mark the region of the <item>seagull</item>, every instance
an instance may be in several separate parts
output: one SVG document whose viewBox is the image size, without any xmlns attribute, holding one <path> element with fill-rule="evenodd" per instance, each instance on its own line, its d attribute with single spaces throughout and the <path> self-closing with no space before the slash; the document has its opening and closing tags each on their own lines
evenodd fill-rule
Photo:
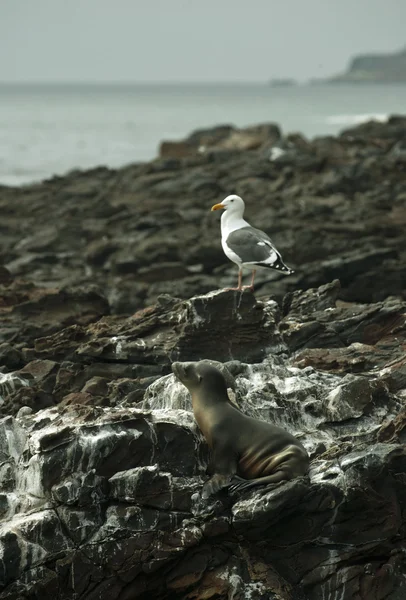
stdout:
<svg viewBox="0 0 406 600">
<path fill-rule="evenodd" d="M 238 288 L 230 288 L 239 291 L 246 289 L 254 290 L 254 281 L 257 267 L 274 269 L 288 275 L 295 272 L 285 265 L 281 255 L 272 243 L 268 235 L 264 232 L 251 226 L 243 217 L 245 206 L 243 199 L 237 195 L 229 195 L 222 202 L 212 206 L 211 211 L 224 210 L 221 218 L 221 241 L 224 252 L 229 259 L 238 265 Z M 248 267 L 252 269 L 251 286 L 242 286 L 242 267 Z"/>
</svg>

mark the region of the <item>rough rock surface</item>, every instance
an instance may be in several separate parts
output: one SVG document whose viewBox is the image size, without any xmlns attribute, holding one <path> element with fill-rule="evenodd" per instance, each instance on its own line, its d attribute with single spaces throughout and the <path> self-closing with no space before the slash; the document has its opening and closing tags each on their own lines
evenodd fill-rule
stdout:
<svg viewBox="0 0 406 600">
<path fill-rule="evenodd" d="M 406 396 L 404 349 L 406 342 L 405 301 L 392 299 L 369 305 L 340 304 L 338 280 L 319 288 L 289 295 L 281 310 L 273 300 L 256 300 L 252 293 L 216 292 L 186 300 L 164 297 L 155 305 L 130 317 L 106 316 L 92 323 L 67 325 L 21 349 L 17 371 L 9 351 L 10 367 L 0 378 L 3 414 L 8 414 L 0 422 L 0 598 L 160 598 L 344 599 L 401 598 L 405 591 L 405 563 L 406 465 L 404 400 Z M 208 460 L 208 448 L 195 424 L 187 391 L 170 372 L 171 360 L 219 360 L 227 372 L 231 396 L 247 414 L 283 425 L 301 438 L 312 458 L 310 476 L 232 498 L 226 492 L 204 505 L 198 498 Z"/>
<path fill-rule="evenodd" d="M 110 600 L 157 599 L 212 600 L 402 600 L 406 593 L 405 523 L 406 511 L 406 311 L 404 267 L 404 176 L 399 132 L 405 122 L 394 119 L 387 125 L 370 125 L 337 138 L 311 142 L 282 140 L 286 147 L 278 160 L 294 160 L 288 171 L 255 150 L 218 149 L 213 155 L 133 166 L 113 174 L 104 169 L 69 176 L 20 190 L 1 189 L 0 337 L 0 599 Z M 203 504 L 198 494 L 206 477 L 209 450 L 194 421 L 188 391 L 170 374 L 173 360 L 216 360 L 227 378 L 230 396 L 247 414 L 282 425 L 300 438 L 311 456 L 310 476 L 234 496 L 224 492 Z M 218 198 L 210 185 L 190 196 L 185 181 L 196 185 L 203 173 L 227 191 L 253 192 L 253 213 L 278 231 L 289 247 L 297 245 L 295 277 L 261 285 L 256 294 L 214 290 L 234 277 L 213 245 L 213 225 L 207 207 Z M 306 190 L 350 166 L 343 192 L 328 189 L 311 205 Z M 283 175 L 279 188 L 265 170 Z M 188 210 L 174 214 L 172 208 L 187 204 Z M 324 154 L 317 167 L 314 158 L 322 147 Z M 166 238 L 158 227 L 171 223 Z M 199 241 L 188 249 L 181 239 Z M 168 179 L 180 192 L 172 194 Z M 363 169 L 362 184 L 355 174 Z"/>
<path fill-rule="evenodd" d="M 295 275 L 287 277 L 267 270 L 258 273 L 258 290 L 280 301 L 286 292 L 322 285 L 336 278 L 341 282 L 340 299 L 352 302 L 377 302 L 390 295 L 405 296 L 406 264 L 406 117 L 392 117 L 388 123 L 370 123 L 348 131 L 337 137 L 322 137 L 309 141 L 298 134 L 282 137 L 279 128 L 271 124 L 238 132 L 242 136 L 258 135 L 262 141 L 259 147 L 250 149 L 225 148 L 219 143 L 236 131 L 228 126 L 190 135 L 196 143 L 184 158 L 161 158 L 149 163 L 132 165 L 116 171 L 100 168 L 85 172 L 75 171 L 64 177 L 56 177 L 40 184 L 16 189 L 0 187 L 0 272 L 0 287 L 7 286 L 7 278 L 24 279 L 42 288 L 80 288 L 92 282 L 107 298 L 113 313 L 131 313 L 154 302 L 163 292 L 183 298 L 236 284 L 236 267 L 224 256 L 220 243 L 219 215 L 210 212 L 210 207 L 232 192 L 244 196 L 248 221 L 268 232 L 288 265 L 295 269 Z M 207 151 L 196 153 L 203 141 Z"/>
</svg>

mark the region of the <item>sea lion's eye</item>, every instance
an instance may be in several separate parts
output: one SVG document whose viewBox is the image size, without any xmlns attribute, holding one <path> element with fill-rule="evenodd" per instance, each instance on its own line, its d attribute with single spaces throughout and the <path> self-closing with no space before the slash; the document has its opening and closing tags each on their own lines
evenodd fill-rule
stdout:
<svg viewBox="0 0 406 600">
<path fill-rule="evenodd" d="M 200 375 L 198 375 L 198 382 L 200 383 L 202 380 L 202 376 Z"/>
</svg>

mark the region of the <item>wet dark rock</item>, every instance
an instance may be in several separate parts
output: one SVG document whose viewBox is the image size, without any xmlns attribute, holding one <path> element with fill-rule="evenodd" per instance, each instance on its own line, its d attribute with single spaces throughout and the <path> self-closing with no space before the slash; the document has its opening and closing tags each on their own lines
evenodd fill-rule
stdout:
<svg viewBox="0 0 406 600">
<path fill-rule="evenodd" d="M 137 278 L 141 281 L 149 283 L 168 281 L 173 282 L 173 280 L 182 279 L 188 275 L 188 271 L 182 263 L 178 262 L 162 262 L 154 267 L 148 267 L 142 268 L 137 271 Z"/>
<path fill-rule="evenodd" d="M 341 282 L 339 299 L 351 302 L 379 302 L 391 294 L 405 298 L 406 263 L 405 158 L 401 145 L 404 139 L 404 117 L 391 117 L 387 123 L 371 123 L 358 126 L 337 137 L 326 137 L 309 140 L 298 134 L 283 136 L 276 125 L 268 124 L 242 130 L 227 126 L 196 132 L 190 136 L 186 158 L 168 158 L 129 166 L 117 171 L 102 169 L 71 173 L 34 186 L 17 189 L 1 187 L 0 208 L 3 229 L 8 233 L 0 240 L 0 253 L 6 279 L 0 277 L 0 310 L 9 303 L 13 280 L 24 278 L 42 289 L 80 287 L 91 282 L 107 296 L 112 312 L 129 314 L 154 302 L 160 293 L 175 293 L 168 286 L 176 287 L 178 296 L 185 298 L 235 284 L 235 268 L 224 256 L 221 248 L 218 218 L 209 208 L 231 192 L 244 196 L 248 221 L 267 231 L 296 273 L 291 277 L 264 275 L 272 283 L 257 288 L 281 301 L 286 293 L 323 285 L 336 278 Z M 206 153 L 198 154 L 196 149 L 206 147 Z M 23 235 L 19 226 L 23 218 L 25 223 Z M 213 271 L 222 266 L 221 275 Z M 203 269 L 191 272 L 189 267 Z"/>
<path fill-rule="evenodd" d="M 5 343 L 0 344 L 0 365 L 9 369 L 15 369 L 23 364 L 23 360 L 21 352 L 13 345 L 5 342 Z"/>
<path fill-rule="evenodd" d="M 185 300 L 161 295 L 157 304 L 128 317 L 106 316 L 96 322 L 71 325 L 38 340 L 19 355 L 24 367 L 0 375 L 3 414 L 15 414 L 0 420 L 0 541 L 2 549 L 0 598 L 49 596 L 63 599 L 79 593 L 90 600 L 98 596 L 176 598 L 239 597 L 317 600 L 329 593 L 368 600 L 373 594 L 395 600 L 405 567 L 403 553 L 406 470 L 404 396 L 406 392 L 402 348 L 406 342 L 405 303 L 396 298 L 368 306 L 339 301 L 340 282 L 334 281 L 319 288 L 293 292 L 285 298 L 282 312 L 274 301 L 257 301 L 252 293 L 218 292 Z M 224 494 L 206 506 L 196 505 L 209 461 L 208 448 L 194 421 L 188 391 L 170 373 L 171 361 L 205 359 L 222 368 L 228 383 L 230 397 L 247 414 L 272 421 L 298 435 L 312 456 L 310 476 L 236 495 Z"/>
<path fill-rule="evenodd" d="M 359 304 L 349 304 L 338 301 L 335 307 L 329 306 L 321 310 L 313 310 L 312 305 L 310 314 L 304 314 L 298 312 L 295 296 L 287 298 L 284 311 L 289 311 L 289 305 L 293 307 L 292 314 L 288 312 L 280 325 L 280 329 L 283 333 L 283 338 L 291 350 L 296 351 L 305 348 L 316 348 L 315 353 L 306 352 L 301 353 L 302 358 L 306 356 L 317 355 L 321 346 L 329 349 L 324 355 L 329 362 L 329 353 L 335 354 L 339 357 L 349 353 L 357 355 L 366 354 L 371 368 L 402 354 L 396 335 L 398 331 L 403 331 L 405 323 L 404 318 L 404 302 L 394 299 L 389 299 L 385 302 L 367 305 Z M 327 287 L 323 286 L 320 290 L 325 291 Z M 372 350 L 373 359 L 368 353 Z M 315 304 L 320 300 L 317 296 Z"/>
<path fill-rule="evenodd" d="M 0 398 L 4 401 L 7 397 L 12 395 L 22 388 L 29 386 L 29 381 L 28 379 L 18 375 L 17 373 L 7 373 L 3 374 L 0 374 Z"/>
<path fill-rule="evenodd" d="M 221 247 L 211 244 L 202 245 L 198 244 L 185 249 L 184 258 L 185 262 L 189 265 L 202 265 L 205 272 L 211 273 L 215 268 L 224 264 L 224 254 Z"/>
<path fill-rule="evenodd" d="M 7 268 L 2 265 L 0 265 L 0 284 L 5 285 L 11 283 L 11 282 L 13 278 L 10 272 Z"/>
<path fill-rule="evenodd" d="M 238 129 L 229 125 L 218 126 L 213 128 L 200 130 L 194 132 L 184 140 L 178 141 L 162 141 L 160 148 L 160 156 L 165 157 L 178 158 L 192 156 L 198 153 L 207 153 L 213 151 L 220 152 L 230 150 L 244 151 L 257 149 L 265 146 L 271 146 L 281 138 L 281 132 L 279 127 L 275 124 L 265 124 Z"/>
<path fill-rule="evenodd" d="M 71 174 L 17 190 L 0 188 L 1 227 L 0 252 L 8 273 L 0 272 L 0 599 L 43 598 L 195 600 L 236 598 L 299 600 L 338 598 L 345 600 L 399 600 L 404 596 L 406 487 L 405 252 L 406 217 L 402 118 L 392 119 L 386 124 L 364 126 L 336 138 L 308 140 L 297 134 L 284 138 L 270 125 L 243 133 L 228 127 L 196 133 L 187 144 L 209 146 L 204 152 L 133 165 L 118 171 L 99 169 Z M 310 476 L 238 494 L 224 492 L 204 503 L 199 497 L 210 459 L 207 445 L 194 420 L 189 393 L 170 373 L 173 360 L 211 360 L 226 376 L 230 399 L 251 417 L 269 420 L 298 436 L 311 456 Z M 296 273 L 290 277 L 259 271 L 257 293 L 215 290 L 236 284 L 236 269 L 222 254 L 217 218 L 208 208 L 231 191 L 246 195 L 248 219 L 267 231 Z"/>
<path fill-rule="evenodd" d="M 374 382 L 372 383 L 367 379 L 363 377 L 355 377 L 351 375 L 346 375 L 343 379 L 341 384 L 330 393 L 327 398 L 328 402 L 327 409 L 331 421 L 337 422 L 360 417 L 374 400 L 374 392 L 379 391 L 379 386 Z M 381 391 L 386 390 L 381 384 Z"/>
<path fill-rule="evenodd" d="M 32 380 L 37 384 L 45 391 L 52 391 L 54 387 L 56 379 L 56 374 L 59 369 L 59 364 L 50 360 L 34 360 L 25 365 L 17 374 L 28 379 Z"/>
<path fill-rule="evenodd" d="M 301 290 L 287 294 L 283 300 L 283 311 L 285 317 L 288 313 L 290 318 L 295 317 L 301 318 L 316 312 L 335 308 L 336 304 L 341 288 L 339 279 L 318 288 L 316 295 L 313 289 L 308 290 L 304 292 Z"/>
<path fill-rule="evenodd" d="M 90 285 L 80 289 L 55 289 L 41 288 L 25 281 L 16 281 L 6 288 L 0 285 L 0 311 L 1 317 L 0 342 L 7 342 L 12 339 L 14 344 L 18 343 L 22 344 L 41 336 L 54 332 L 74 323 L 85 325 L 98 319 L 109 312 L 108 303 L 101 293 Z"/>
<path fill-rule="evenodd" d="M 87 393 L 98 396 L 104 396 L 108 394 L 108 385 L 109 381 L 107 378 L 95 376 L 88 380 L 81 391 Z"/>
<path fill-rule="evenodd" d="M 86 259 L 89 264 L 98 268 L 103 267 L 110 256 L 112 254 L 118 249 L 118 245 L 113 242 L 109 240 L 102 239 L 100 240 L 95 240 L 88 245 L 86 249 Z"/>
<path fill-rule="evenodd" d="M 275 320 L 272 316 L 274 306 L 256 302 L 254 296 L 249 292 L 241 294 L 230 292 L 213 292 L 205 296 L 198 296 L 186 301 L 161 296 L 157 304 L 138 312 L 131 318 L 106 317 L 92 326 L 85 327 L 73 326 L 51 336 L 37 340 L 32 355 L 46 359 L 52 358 L 71 360 L 77 369 L 77 363 L 107 363 L 106 372 L 112 368 L 114 373 L 127 377 L 133 376 L 146 377 L 170 372 L 170 363 L 175 360 L 196 360 L 207 358 L 223 361 L 246 358 L 250 360 L 261 360 L 267 348 L 280 344 L 280 337 L 275 328 Z M 216 319 L 217 314 L 222 314 L 221 320 Z"/>
<path fill-rule="evenodd" d="M 61 406 L 74 405 L 106 406 L 110 405 L 109 404 L 109 399 L 104 396 L 99 396 L 86 392 L 74 392 L 76 393 L 71 393 L 63 397 L 60 402 Z"/>
</svg>

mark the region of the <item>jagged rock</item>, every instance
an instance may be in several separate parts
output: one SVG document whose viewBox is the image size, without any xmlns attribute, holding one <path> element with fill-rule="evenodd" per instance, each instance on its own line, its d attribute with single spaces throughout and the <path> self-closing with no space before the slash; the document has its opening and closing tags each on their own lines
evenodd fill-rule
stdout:
<svg viewBox="0 0 406 600">
<path fill-rule="evenodd" d="M 7 284 L 11 283 L 11 282 L 13 278 L 10 272 L 7 268 L 2 265 L 0 265 L 0 284 L 4 285 Z"/>
<path fill-rule="evenodd" d="M 335 308 L 336 304 L 341 288 L 340 281 L 336 279 L 332 282 L 318 288 L 317 293 L 312 289 L 305 291 L 301 290 L 287 294 L 283 300 L 283 313 L 285 317 L 289 313 L 290 320 L 293 317 L 305 318 L 314 313 L 321 311 L 326 311 Z"/>
<path fill-rule="evenodd" d="M 341 279 L 340 300 L 365 303 L 382 301 L 389 295 L 405 298 L 404 282 L 406 278 L 405 208 L 406 187 L 404 175 L 405 156 L 402 150 L 405 126 L 404 117 L 392 117 L 386 122 L 358 126 L 339 136 L 307 140 L 297 134 L 283 137 L 278 127 L 270 123 L 240 131 L 228 126 L 196 132 L 190 136 L 184 158 L 163 158 L 147 163 L 128 166 L 120 170 L 96 169 L 86 172 L 75 171 L 44 183 L 17 189 L 2 187 L 0 193 L 0 210 L 4 234 L 0 241 L 1 262 L 15 280 L 0 283 L 0 309 L 10 305 L 11 292 L 16 280 L 24 278 L 43 288 L 81 287 L 90 281 L 104 292 L 113 312 L 130 314 L 154 302 L 159 294 L 170 293 L 186 299 L 219 288 L 235 285 L 235 269 L 222 253 L 217 217 L 209 208 L 230 193 L 242 194 L 246 202 L 248 221 L 268 232 L 287 262 L 296 272 L 291 278 L 267 273 L 258 282 L 258 290 L 280 301 L 286 293 L 323 285 L 335 278 Z M 239 149 L 241 139 L 251 145 L 253 138 L 262 141 L 257 149 Z M 171 263 L 173 279 L 166 282 L 162 262 Z M 26 225 L 22 237 L 20 224 L 23 219 Z M 206 152 L 198 154 L 197 148 L 206 146 Z"/>
<path fill-rule="evenodd" d="M 89 264 L 98 268 L 103 267 L 110 256 L 112 254 L 118 249 L 117 245 L 109 240 L 103 239 L 101 240 L 95 240 L 88 245 L 86 249 L 86 259 Z"/>
<path fill-rule="evenodd" d="M 73 325 L 37 340 L 34 348 L 25 348 L 20 358 L 30 361 L 20 370 L 2 375 L 18 389 L 6 388 L 5 409 L 14 400 L 17 418 L 5 417 L 0 422 L 0 598 L 52 596 L 61 600 L 80 594 L 86 600 L 110 596 L 166 599 L 175 598 L 245 597 L 317 600 L 327 594 L 367 600 L 376 596 L 396 600 L 405 566 L 402 552 L 406 490 L 403 473 L 406 469 L 403 362 L 401 351 L 405 333 L 405 303 L 395 299 L 368 306 L 340 302 L 338 280 L 317 289 L 298 291 L 286 297 L 282 313 L 274 301 L 260 302 L 251 293 L 217 292 L 184 301 L 164 295 L 157 304 L 130 317 L 107 316 L 92 324 Z M 246 414 L 274 422 L 298 436 L 312 456 L 310 476 L 234 496 L 225 492 L 203 507 L 198 499 L 209 460 L 207 445 L 193 418 L 189 393 L 169 371 L 173 358 L 182 360 L 208 358 L 222 369 L 227 379 L 230 397 Z M 299 347 L 291 332 L 313 327 L 312 348 Z M 355 348 L 364 355 L 355 376 L 348 358 Z M 60 405 L 40 411 L 33 400 L 41 396 Z M 331 368 L 327 361 L 333 352 L 342 352 L 341 368 Z M 317 352 L 322 365 L 306 366 L 312 356 L 309 351 Z M 368 344 L 353 341 L 366 335 Z"/>
<path fill-rule="evenodd" d="M 397 414 L 395 418 L 387 419 L 383 424 L 378 433 L 378 440 L 381 441 L 399 443 L 405 443 L 406 435 L 406 411 L 403 409 Z"/>
<path fill-rule="evenodd" d="M 29 385 L 29 380 L 20 376 L 15 373 L 8 373 L 4 374 L 0 373 L 0 400 L 3 404 L 5 398 L 15 392 L 21 388 Z"/>
<path fill-rule="evenodd" d="M 6 288 L 0 284 L 0 312 L 2 319 L 0 331 L 0 342 L 7 342 L 12 339 L 14 343 L 31 341 L 40 336 L 47 335 L 72 323 L 87 324 L 98 319 L 109 312 L 108 304 L 104 297 L 90 285 L 85 289 L 68 289 L 64 290 L 39 288 L 32 284 L 20 281 L 16 281 Z"/>
<path fill-rule="evenodd" d="M 96 396 L 93 394 L 85 392 L 77 392 L 75 393 L 71 393 L 63 397 L 59 404 L 62 406 L 71 405 L 75 405 L 77 404 L 82 405 L 101 406 L 105 406 L 109 404 L 109 400 L 104 396 Z"/>
<path fill-rule="evenodd" d="M 5 367 L 10 369 L 17 368 L 23 363 L 21 352 L 11 344 L 7 343 L 2 343 L 0 346 L 0 367 Z"/>
<path fill-rule="evenodd" d="M 86 587 L 86 581 L 96 578 L 100 583 L 83 594 L 91 599 L 94 593 L 122 593 L 125 586 L 144 597 L 168 598 L 168 590 L 189 594 L 205 594 L 208 588 L 225 599 L 232 590 L 242 593 L 252 592 L 254 598 L 276 597 L 281 588 L 287 598 L 314 598 L 326 588 L 339 590 L 344 584 L 355 591 L 365 578 L 361 570 L 354 583 L 351 561 L 366 553 L 374 590 L 385 584 L 394 589 L 394 577 L 388 581 L 381 569 L 386 540 L 399 533 L 401 526 L 399 497 L 395 489 L 405 484 L 397 476 L 406 466 L 406 454 L 402 445 L 378 444 L 369 449 L 342 455 L 339 462 L 320 458 L 313 463 L 310 479 L 297 479 L 270 490 L 264 489 L 233 502 L 231 518 L 220 527 L 209 517 L 199 518 L 192 514 L 193 495 L 201 488 L 204 466 L 207 462 L 207 450 L 190 412 L 175 410 L 144 412 L 131 408 L 120 410 L 80 407 L 62 409 L 55 408 L 42 413 L 40 420 L 24 416 L 18 420 L 4 419 L 0 429 L 1 451 L 7 460 L 7 469 L 2 471 L 3 505 L 2 541 L 5 554 L 2 577 L 5 587 L 0 596 L 6 598 L 15 590 L 30 594 L 39 589 L 53 590 L 61 599 Z M 394 554 L 386 563 L 399 569 L 402 564 L 401 554 Z M 62 586 L 61 571 L 62 565 L 71 583 L 67 592 Z M 238 536 L 239 542 L 221 542 L 228 530 Z M 257 374 L 252 373 L 251 385 L 261 388 L 259 364 Z M 248 379 L 236 377 L 246 401 L 251 401 L 241 386 Z M 358 505 L 363 498 L 363 521 L 359 520 Z M 76 570 L 78 556 L 90 557 Z M 49 530 L 53 531 L 52 542 L 44 540 Z M 41 568 L 44 562 L 51 565 L 49 574 Z M 101 573 L 107 569 L 110 574 L 106 580 Z M 14 490 L 18 484 L 18 503 Z M 108 545 L 114 545 L 114 556 Z M 265 567 L 271 561 L 273 568 Z"/>
<path fill-rule="evenodd" d="M 329 393 L 327 397 L 328 403 L 327 410 L 330 416 L 331 421 L 344 421 L 348 419 L 360 417 L 374 400 L 378 394 L 386 393 L 386 388 L 382 382 L 380 386 L 375 383 L 369 381 L 363 377 L 355 377 L 351 375 L 347 375 L 343 378 L 343 382 Z"/>
<path fill-rule="evenodd" d="M 23 377 L 26 377 L 40 385 L 42 390 L 47 391 L 51 391 L 53 390 L 56 378 L 56 374 L 59 368 L 59 364 L 51 360 L 34 360 L 25 365 L 17 374 Z"/>
<path fill-rule="evenodd" d="M 361 304 L 347 304 L 335 301 L 335 294 L 326 295 L 326 291 L 336 288 L 336 284 L 320 288 L 322 297 L 316 292 L 316 299 L 309 305 L 310 311 L 305 314 L 301 313 L 299 303 L 295 300 L 295 296 L 287 298 L 284 310 L 286 315 L 280 325 L 284 341 L 292 351 L 325 347 L 329 349 L 324 355 L 317 350 L 314 354 L 319 353 L 321 360 L 329 361 L 329 354 L 346 355 L 351 350 L 364 350 L 368 356 L 368 349 L 374 348 L 374 356 L 370 362 L 370 369 L 402 354 L 395 336 L 398 331 L 403 338 L 405 303 L 394 299 L 389 299 L 385 302 L 365 305 Z M 309 349 L 295 356 L 301 360 L 306 360 L 306 364 L 312 364 L 310 358 L 313 354 Z M 315 296 L 315 290 L 307 292 Z M 320 302 L 321 310 L 316 307 Z M 364 361 L 363 368 L 368 367 Z M 288 312 L 291 305 L 292 313 Z M 301 292 L 297 292 L 300 298 Z"/>
<path fill-rule="evenodd" d="M 225 292 L 221 291 L 183 301 L 162 295 L 156 305 L 137 313 L 131 318 L 107 317 L 88 328 L 73 326 L 49 337 L 37 339 L 33 355 L 43 359 L 53 357 L 59 360 L 73 359 L 76 363 L 103 362 L 122 363 L 123 377 L 125 368 L 129 374 L 141 377 L 164 374 L 173 360 L 194 360 L 209 358 L 221 361 L 245 358 L 260 360 L 265 354 L 265 349 L 277 346 L 282 341 L 274 326 L 278 310 L 272 302 L 265 303 L 257 302 L 251 293 L 237 294 L 231 291 Z M 217 319 L 218 314 L 222 314 L 222 320 Z M 127 362 L 131 367 L 124 367 Z"/>
<path fill-rule="evenodd" d="M 92 326 L 72 325 L 50 336 L 36 339 L 35 348 L 25 348 L 23 354 L 28 363 L 24 368 L 4 377 L 13 381 L 28 380 L 23 392 L 8 384 L 3 395 L 5 403 L 0 409 L 0 415 L 16 414 L 23 405 L 37 410 L 61 401 L 65 404 L 115 405 L 119 402 L 139 402 L 148 386 L 160 376 L 170 372 L 171 362 L 175 360 L 197 360 L 206 358 L 223 361 L 238 360 L 246 356 L 251 360 L 260 360 L 270 348 L 280 351 L 281 339 L 275 325 L 279 317 L 279 309 L 274 302 L 257 302 L 251 293 L 237 294 L 230 292 L 214 292 L 185 301 L 162 295 L 157 304 L 130 317 L 105 317 Z"/>
<path fill-rule="evenodd" d="M 81 391 L 87 393 L 98 396 L 104 396 L 108 394 L 108 384 L 109 382 L 107 378 L 96 376 L 88 380 Z"/>
<path fill-rule="evenodd" d="M 405 238 L 404 119 L 392 118 L 388 123 L 357 128 L 338 137 L 309 141 L 297 134 L 283 138 L 272 128 L 237 134 L 231 127 L 196 133 L 190 144 L 212 146 L 202 153 L 111 170 L 77 171 L 32 187 L 0 189 L 1 236 L 0 253 L 7 270 L 0 273 L 0 571 L 0 598 L 12 600 L 45 598 L 94 600 L 102 598 L 173 600 L 234 599 L 317 600 L 324 598 L 400 600 L 404 593 L 405 436 Z M 226 375 L 230 399 L 250 416 L 273 421 L 299 437 L 312 457 L 309 477 L 237 495 L 225 491 L 204 505 L 199 498 L 209 460 L 208 448 L 193 419 L 189 394 L 170 372 L 173 360 L 213 360 Z M 296 273 L 290 277 L 259 271 L 256 294 L 213 290 L 235 284 L 236 270 L 222 254 L 218 224 L 209 207 L 230 192 L 246 195 L 248 219 L 267 231 Z M 266 136 L 258 149 L 239 150 L 254 133 Z"/>
<path fill-rule="evenodd" d="M 206 130 L 199 130 L 194 132 L 184 140 L 178 141 L 163 141 L 160 146 L 160 157 L 167 158 L 181 158 L 211 151 L 236 150 L 240 151 L 257 149 L 265 144 L 270 146 L 280 139 L 281 135 L 279 127 L 274 124 L 265 124 L 261 125 L 238 129 L 228 125 L 219 126 Z"/>
</svg>

